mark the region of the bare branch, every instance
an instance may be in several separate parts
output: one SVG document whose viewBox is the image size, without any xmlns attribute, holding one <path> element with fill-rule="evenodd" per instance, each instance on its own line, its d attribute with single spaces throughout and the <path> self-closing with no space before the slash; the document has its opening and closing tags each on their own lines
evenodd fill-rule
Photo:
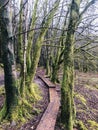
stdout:
<svg viewBox="0 0 98 130">
<path fill-rule="evenodd" d="M 9 2 L 11 0 L 9 0 L 5 3 L 3 3 L 5 4 L 1 6 L 0 9 L 4 8 Z"/>
<path fill-rule="evenodd" d="M 79 17 L 81 18 L 83 14 L 87 11 L 88 8 L 96 2 L 96 0 L 90 0 L 92 1 L 88 3 L 84 9 L 80 14 Z"/>
</svg>

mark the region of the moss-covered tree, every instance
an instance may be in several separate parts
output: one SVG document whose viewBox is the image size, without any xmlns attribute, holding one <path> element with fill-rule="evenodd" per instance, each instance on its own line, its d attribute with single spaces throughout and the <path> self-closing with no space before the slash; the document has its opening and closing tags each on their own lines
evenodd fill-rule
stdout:
<svg viewBox="0 0 98 130">
<path fill-rule="evenodd" d="M 40 56 L 40 54 L 42 46 L 44 39 L 45 36 L 51 22 L 55 12 L 56 12 L 57 9 L 59 5 L 59 0 L 55 1 L 55 2 L 53 6 L 53 9 L 51 10 L 47 16 L 47 20 L 46 18 L 43 19 L 42 24 L 41 23 L 42 29 L 41 28 L 40 33 L 36 41 L 34 48 L 34 52 L 31 58 L 32 63 L 31 61 L 30 65 L 31 63 L 30 67 L 31 65 L 29 72 L 28 70 L 28 74 L 26 80 L 26 81 L 29 87 L 30 87 L 32 81 L 34 81 L 34 78 L 36 71 Z M 27 55 L 29 54 L 28 52 Z M 29 47 L 29 44 L 28 45 Z"/>
<path fill-rule="evenodd" d="M 27 116 L 25 117 L 30 118 L 29 112 L 31 112 L 31 107 L 32 109 L 31 102 L 35 100 L 35 96 L 32 88 L 32 79 L 34 82 L 34 78 L 36 71 L 40 55 L 40 53 L 43 41 L 44 41 L 44 37 L 47 31 L 55 12 L 56 12 L 57 9 L 59 4 L 59 0 L 58 0 L 54 3 L 53 8 L 47 15 L 47 19 L 45 18 L 44 17 L 41 25 L 42 25 L 38 38 L 36 39 L 36 43 L 34 47 L 34 50 L 33 55 L 31 55 L 32 49 L 33 33 L 30 33 L 30 36 L 26 34 L 26 36 L 26 37 L 24 36 L 19 35 L 18 40 L 18 58 L 20 66 L 20 75 L 19 79 L 17 79 L 15 67 L 15 60 L 13 44 L 12 27 L 11 15 L 10 14 L 9 1 L 5 0 L 3 1 L 1 0 L 0 3 L 0 27 L 1 33 L 0 31 L 1 36 L 3 57 L 2 56 L 4 66 L 5 84 L 5 92 L 6 98 L 5 103 L 1 111 L 0 112 L 0 120 L 4 118 L 8 119 L 12 121 L 14 120 L 15 121 L 25 119 L 22 117 Z M 23 11 L 21 7 L 20 16 L 19 32 L 20 34 L 23 30 L 24 24 L 24 20 L 23 15 L 25 15 L 24 11 L 26 7 L 25 7 Z M 32 27 L 34 28 L 36 24 L 35 22 L 36 20 L 37 2 L 39 1 L 37 0 L 35 2 L 33 17 L 32 21 L 33 19 Z M 26 43 L 27 41 L 27 35 L 30 39 L 30 42 Z M 22 3 L 26 0 L 21 0 L 21 6 L 24 4 Z M 28 63 L 28 59 L 29 57 L 31 61 L 29 62 Z M 26 30 L 27 32 L 27 28 L 26 26 Z M 25 35 L 25 33 L 23 33 L 24 35 Z M 23 38 L 25 37 L 26 39 Z M 29 47 L 29 51 L 28 49 Z M 27 54 L 27 58 L 26 56 Z"/>
<path fill-rule="evenodd" d="M 95 0 L 93 2 L 93 0 L 88 3 L 87 4 L 86 6 L 80 14 L 80 4 L 81 0 L 72 0 L 70 7 L 70 15 L 69 17 L 68 28 L 66 36 L 65 46 L 64 51 L 64 61 L 63 78 L 61 90 L 61 120 L 67 130 L 73 130 L 73 126 L 75 118 L 75 114 L 74 101 L 73 97 L 74 87 L 74 51 L 75 35 L 75 31 L 80 22 L 82 18 L 82 16 L 84 13 L 89 7 L 89 6 L 95 2 Z"/>
<path fill-rule="evenodd" d="M 4 71 L 5 87 L 5 97 L 6 95 L 5 103 L 1 111 L 0 112 L 0 120 L 5 117 L 10 118 L 8 119 L 14 120 L 17 114 L 16 115 L 18 108 L 18 93 L 19 95 L 18 91 L 17 78 L 15 70 L 15 63 L 13 47 L 13 41 L 11 37 L 12 35 L 12 25 L 10 16 L 9 12 L 10 12 L 9 4 L 5 5 L 7 6 L 2 7 L 7 1 L 7 0 L 2 1 L 2 0 L 0 2 L 0 6 L 3 8 L 1 9 L 0 10 L 0 20 L 1 36 L 2 50 L 3 54 L 2 55 L 2 59 L 4 66 Z"/>
</svg>

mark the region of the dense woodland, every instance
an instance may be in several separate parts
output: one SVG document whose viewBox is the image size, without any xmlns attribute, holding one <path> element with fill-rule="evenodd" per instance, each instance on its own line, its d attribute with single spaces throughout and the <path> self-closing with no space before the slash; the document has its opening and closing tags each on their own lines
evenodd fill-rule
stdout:
<svg viewBox="0 0 98 130">
<path fill-rule="evenodd" d="M 74 89 L 76 80 L 77 72 L 82 73 L 98 73 L 98 6 L 98 0 L 0 0 L 0 66 L 1 70 L 4 70 L 4 87 L 3 87 L 5 94 L 5 100 L 1 108 L 0 113 L 0 120 L 2 123 L 6 120 L 11 123 L 23 122 L 25 123 L 27 119 L 31 119 L 32 115 L 32 110 L 33 108 L 31 104 L 36 104 L 37 101 L 41 99 L 37 84 L 34 81 L 35 76 L 38 68 L 44 68 L 46 74 L 54 84 L 60 84 L 61 88 L 61 102 L 59 122 L 62 130 L 73 130 L 74 125 L 80 130 L 86 130 L 83 125 L 76 120 L 76 116 L 77 110 L 75 106 L 74 99 L 75 94 Z M 98 130 L 98 124 L 97 127 L 91 130 Z M 59 73 L 62 73 L 62 76 L 60 77 Z M 98 120 L 98 114 L 97 116 L 97 122 Z M 97 88 L 98 90 L 98 83 Z"/>
</svg>

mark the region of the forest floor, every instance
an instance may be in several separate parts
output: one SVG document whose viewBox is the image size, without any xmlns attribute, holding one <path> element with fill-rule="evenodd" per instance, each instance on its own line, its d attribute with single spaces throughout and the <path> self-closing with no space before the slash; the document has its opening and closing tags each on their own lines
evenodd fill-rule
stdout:
<svg viewBox="0 0 98 130">
<path fill-rule="evenodd" d="M 48 105 L 49 101 L 48 93 L 48 89 L 45 84 L 41 81 L 42 80 L 36 77 L 38 76 L 35 76 L 35 83 L 37 83 L 40 90 L 42 99 L 35 104 L 32 104 L 32 109 L 33 111 L 31 112 L 35 114 L 33 116 L 32 114 L 32 119 L 27 121 L 27 123 L 23 124 L 22 123 L 20 127 L 20 124 L 17 124 L 17 126 L 13 125 L 10 125 L 10 123 L 5 121 L 4 122 L 0 124 L 0 130 L 35 130 L 42 116 Z M 0 70 L 0 88 L 3 87 L 4 87 L 4 75 L 2 70 Z M 4 102 L 5 96 L 3 95 L 5 95 L 3 92 L 1 96 L 0 94 L 0 110 L 2 107 Z M 44 71 L 43 72 L 44 74 Z"/>
<path fill-rule="evenodd" d="M 98 73 L 85 73 L 76 71 L 75 89 L 75 97 L 76 109 L 77 113 L 76 114 L 77 120 L 81 120 L 85 126 L 86 126 L 87 130 L 98 130 Z"/>
<path fill-rule="evenodd" d="M 78 128 L 76 129 L 81 130 L 98 130 L 98 73 L 89 72 L 87 73 L 76 71 L 75 74 L 75 90 L 74 94 L 76 110 L 76 118 L 77 122 L 75 123 L 79 123 Z M 60 122 L 59 124 L 60 120 L 59 115 L 61 114 L 58 114 L 58 119 L 57 124 L 55 130 L 59 130 L 63 130 L 63 128 L 61 129 Z M 61 79 L 62 75 L 63 74 L 59 74 L 59 78 Z"/>
<path fill-rule="evenodd" d="M 81 127 L 83 127 L 83 123 L 87 129 L 88 130 L 98 130 L 98 74 L 94 73 L 85 73 L 76 71 L 75 76 L 75 90 L 74 97 L 75 95 L 76 113 L 76 118 L 80 123 Z M 35 82 L 38 84 L 42 94 L 42 100 L 38 102 L 35 106 L 37 108 L 41 110 L 41 112 L 35 114 L 32 119 L 23 125 L 19 128 L 17 128 L 14 126 L 5 125 L 5 122 L 4 124 L 0 126 L 0 130 L 35 130 L 35 129 L 41 118 L 45 110 L 46 109 L 49 102 L 48 95 L 48 89 L 42 81 L 36 77 L 35 78 Z M 4 83 L 3 73 L 0 69 L 0 86 L 2 87 Z M 0 108 L 2 108 L 4 101 L 4 94 L 0 95 Z M 63 130 L 63 128 L 61 128 L 60 123 L 57 121 L 56 125 L 55 130 Z M 60 77 L 62 77 L 62 74 L 59 74 Z M 80 128 L 80 129 L 77 130 L 85 130 Z M 43 71 L 42 76 L 44 73 Z M 58 116 L 59 118 L 59 113 Z"/>
</svg>

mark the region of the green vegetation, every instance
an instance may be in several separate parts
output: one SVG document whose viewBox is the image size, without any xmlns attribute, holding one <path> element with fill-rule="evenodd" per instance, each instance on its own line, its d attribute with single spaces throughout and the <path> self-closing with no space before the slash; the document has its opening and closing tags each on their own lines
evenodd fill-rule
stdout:
<svg viewBox="0 0 98 130">
<path fill-rule="evenodd" d="M 0 86 L 0 95 L 4 95 L 5 93 L 4 85 Z"/>
<path fill-rule="evenodd" d="M 22 35 L 18 35 L 17 39 L 18 45 L 18 46 L 13 44 L 12 31 L 12 24 L 11 17 L 10 15 L 12 10 L 9 10 L 10 4 L 10 2 L 6 3 L 9 5 L 2 10 L 0 10 L 0 18 L 2 19 L 0 23 L 0 31 L 1 29 L 0 36 L 2 37 L 1 41 L 2 47 L 2 59 L 4 67 L 4 71 L 5 79 L 4 85 L 6 93 L 5 94 L 6 98 L 5 99 L 5 104 L 0 112 L 0 120 L 7 119 L 11 121 L 12 122 L 16 122 L 26 117 L 29 119 L 31 117 L 29 113 L 31 113 L 31 109 L 32 109 L 31 103 L 33 103 L 40 99 L 40 94 L 37 85 L 34 84 L 34 79 L 38 64 L 43 41 L 47 31 L 51 23 L 53 17 L 59 5 L 59 0 L 58 0 L 53 3 L 53 7 L 51 7 L 51 11 L 47 14 L 47 19 L 43 18 L 42 17 L 42 21 L 41 26 L 44 28 L 41 28 L 34 47 L 33 54 L 32 51 L 32 42 L 34 39 L 35 32 L 33 31 L 27 34 Z M 19 21 L 18 32 L 21 33 L 26 27 L 27 29 L 27 24 L 24 18 L 24 14 L 27 18 L 26 11 L 28 10 L 27 7 L 27 3 L 23 9 L 24 4 L 24 0 L 21 0 L 20 4 L 20 8 L 22 8 L 19 14 Z M 34 28 L 36 25 L 36 20 L 37 20 L 36 16 L 38 8 L 38 4 L 39 0 L 34 1 L 34 8 L 32 12 L 32 19 L 30 29 Z M 17 80 L 16 67 L 16 59 L 14 51 L 14 47 L 16 49 L 18 62 L 20 69 L 19 80 Z M 5 4 L 1 1 L 0 0 L 0 4 L 2 5 Z"/>
<path fill-rule="evenodd" d="M 83 95 L 77 93 L 76 95 L 75 93 L 75 97 L 81 101 L 83 105 L 86 105 L 87 102 Z"/>
<path fill-rule="evenodd" d="M 37 107 L 36 109 L 34 104 L 36 103 L 38 104 L 38 100 L 39 101 L 42 99 L 41 92 L 37 84 L 33 83 L 32 84 L 32 94 L 29 95 L 28 100 L 26 100 L 23 98 L 19 101 L 18 108 L 20 108 L 16 110 L 18 111 L 14 110 L 12 117 L 10 118 L 13 119 L 11 122 L 12 125 L 14 121 L 15 127 L 16 125 L 17 123 L 17 128 L 18 128 L 23 124 L 27 122 L 27 121 L 33 117 L 33 115 L 35 115 L 41 112 Z M 5 120 L 1 120 L 1 124 L 0 126 L 2 129 L 3 125 L 7 126 L 11 123 L 9 121 L 8 123 L 8 118 L 10 117 L 6 117 Z M 6 110 L 6 106 L 5 104 L 1 112 L 0 113 L 1 114 L 0 116 L 2 119 L 4 115 L 5 117 L 5 114 L 4 114 Z M 4 86 L 0 91 L 0 92 L 4 92 Z M 34 96 L 33 98 L 31 97 Z M 35 100 L 32 100 L 33 99 Z M 34 105 L 34 108 L 33 106 Z"/>
<path fill-rule="evenodd" d="M 89 128 L 93 130 L 94 128 L 94 130 L 98 130 L 98 123 L 92 120 L 89 120 L 87 121 L 89 125 Z"/>
<path fill-rule="evenodd" d="M 95 90 L 98 91 L 97 85 L 91 85 L 93 86 L 87 85 L 85 85 L 85 87 L 91 90 Z"/>
<path fill-rule="evenodd" d="M 35 100 L 33 101 L 38 101 L 42 99 L 41 94 L 41 92 L 37 84 L 36 83 L 32 83 L 31 86 L 32 86 L 30 91 L 33 96 L 32 100 L 33 99 Z"/>
<path fill-rule="evenodd" d="M 80 130 L 87 130 L 87 129 L 82 121 L 77 121 L 76 124 L 77 124 L 77 128 Z"/>
<path fill-rule="evenodd" d="M 98 19 L 96 14 L 96 10 L 92 11 L 93 6 L 97 5 L 97 0 L 86 0 L 84 3 L 84 0 L 52 0 L 54 1 L 46 0 L 33 0 L 32 2 L 28 0 L 21 0 L 18 4 L 17 0 L 15 1 L 0 0 L 0 71 L 1 77 L 4 72 L 4 86 L 0 86 L 0 94 L 5 100 L 0 112 L 0 119 L 3 123 L 1 124 L 7 124 L 7 119 L 9 124 L 21 124 L 32 118 L 32 115 L 40 113 L 41 109 L 36 109 L 36 104 L 41 100 L 43 100 L 41 96 L 42 94 L 38 86 L 34 81 L 37 69 L 39 66 L 43 66 L 46 70 L 47 75 L 53 83 L 57 84 L 58 82 L 61 86 L 61 111 L 60 120 L 61 128 L 68 130 L 73 130 L 74 123 L 76 120 L 76 112 L 89 114 L 90 110 L 88 97 L 90 96 L 88 92 L 95 91 L 95 98 L 97 99 L 98 97 L 96 93 L 98 90 L 98 75 L 94 72 L 98 72 L 98 39 L 96 27 L 95 23 Z M 78 121 L 77 125 L 80 130 L 87 130 L 82 121 Z M 98 127 L 95 122 L 88 120 L 89 125 L 91 129 Z M 80 102 L 77 106 L 78 110 L 76 111 L 74 100 L 74 98 Z M 75 83 L 77 89 L 76 94 L 74 91 Z M 84 89 L 85 95 L 80 92 Z M 81 91 L 78 93 L 77 85 Z M 91 77 L 89 79 L 89 74 L 93 73 Z M 82 73 L 84 75 L 81 80 Z M 90 99 L 94 99 L 92 95 Z M 79 87 L 84 87 L 83 89 Z M 87 90 L 85 94 L 85 89 Z"/>
</svg>

